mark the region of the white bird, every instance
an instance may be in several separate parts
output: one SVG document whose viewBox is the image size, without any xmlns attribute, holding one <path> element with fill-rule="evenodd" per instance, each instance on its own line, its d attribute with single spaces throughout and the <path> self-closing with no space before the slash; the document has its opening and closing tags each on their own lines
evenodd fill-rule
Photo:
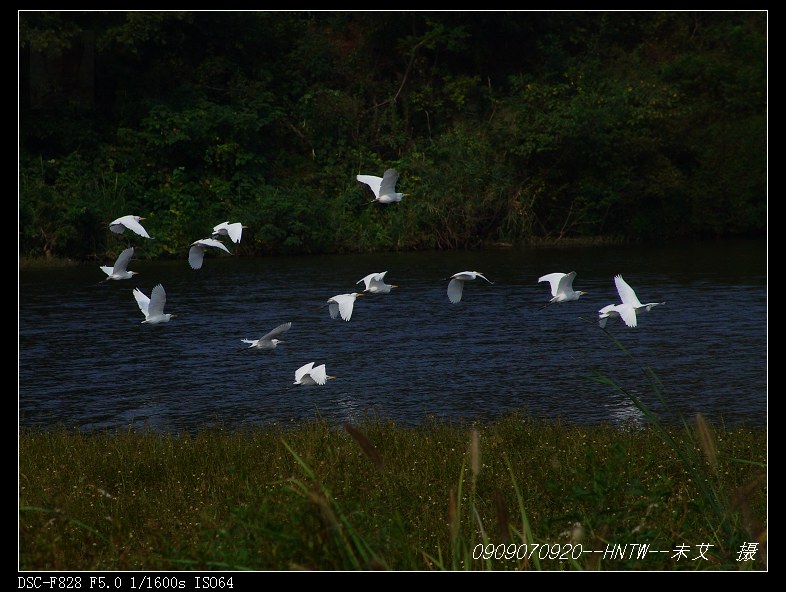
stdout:
<svg viewBox="0 0 786 592">
<path fill-rule="evenodd" d="M 554 303 L 578 300 L 583 295 L 588 293 L 584 291 L 575 291 L 573 288 L 573 281 L 577 273 L 573 271 L 567 274 L 558 272 L 545 275 L 539 278 L 538 282 L 548 281 L 550 283 L 552 298 L 546 306 Z"/>
<path fill-rule="evenodd" d="M 134 247 L 129 247 L 120 253 L 115 262 L 113 267 L 104 266 L 100 266 L 100 269 L 109 276 L 103 281 L 114 280 L 121 280 L 130 279 L 139 272 L 127 271 L 127 267 L 134 253 Z"/>
<path fill-rule="evenodd" d="M 145 319 L 142 323 L 156 324 L 169 322 L 170 319 L 175 317 L 175 314 L 165 314 L 163 311 L 166 300 L 166 294 L 162 285 L 158 284 L 153 288 L 150 299 L 137 288 L 133 289 L 133 294 L 141 311 L 144 315 Z"/>
<path fill-rule="evenodd" d="M 229 223 L 228 221 L 217 225 L 213 229 L 213 238 L 220 236 L 227 236 L 235 243 L 240 243 L 243 229 L 248 228 L 239 222 L 235 223 Z"/>
<path fill-rule="evenodd" d="M 356 179 L 360 182 L 364 183 L 369 186 L 375 195 L 375 199 L 370 203 L 377 202 L 387 204 L 395 202 L 400 202 L 404 196 L 408 196 L 409 194 L 396 192 L 395 187 L 400 174 L 393 169 L 387 169 L 381 178 L 377 176 L 369 175 L 357 175 Z"/>
<path fill-rule="evenodd" d="M 365 288 L 364 292 L 375 293 L 389 293 L 391 289 L 397 287 L 396 285 L 388 284 L 384 283 L 384 277 L 388 271 L 377 273 L 371 273 L 360 280 L 355 284 L 365 283 Z"/>
<path fill-rule="evenodd" d="M 205 249 L 213 247 L 221 249 L 230 254 L 230 252 L 224 244 L 217 240 L 212 238 L 196 240 L 191 246 L 189 250 L 188 260 L 191 267 L 196 270 L 201 268 L 203 263 Z"/>
<path fill-rule="evenodd" d="M 326 305 L 329 306 L 330 317 L 334 319 L 340 314 L 341 318 L 348 322 L 352 315 L 355 301 L 357 297 L 363 296 L 363 293 L 352 292 L 354 293 L 350 293 L 340 294 L 328 299 Z"/>
<path fill-rule="evenodd" d="M 256 340 L 243 339 L 242 342 L 250 344 L 249 348 L 255 348 L 267 350 L 275 349 L 279 343 L 284 343 L 284 341 L 276 338 L 280 335 L 289 330 L 291 326 L 291 322 L 282 324 Z"/>
<path fill-rule="evenodd" d="M 465 271 L 457 273 L 452 276 L 447 288 L 447 294 L 451 303 L 457 303 L 461 301 L 463 292 L 464 282 L 474 280 L 478 277 L 482 278 L 491 284 L 494 283 L 477 271 Z"/>
<path fill-rule="evenodd" d="M 147 231 L 145 229 L 140 223 L 140 221 L 146 219 L 139 216 L 129 215 L 118 218 L 109 224 L 109 226 L 111 231 L 116 233 L 121 234 L 127 229 L 128 229 L 145 238 L 151 238 Z"/>
<path fill-rule="evenodd" d="M 616 287 L 622 303 L 615 305 L 609 305 L 600 309 L 598 322 L 601 327 L 605 327 L 607 319 L 619 316 L 628 327 L 637 327 L 637 314 L 644 312 L 649 312 L 653 307 L 666 304 L 663 302 L 653 302 L 642 304 L 629 284 L 628 285 L 619 273 L 614 279 Z"/>
<path fill-rule="evenodd" d="M 293 384 L 308 385 L 324 385 L 328 379 L 335 379 L 335 377 L 327 375 L 325 364 L 314 367 L 314 362 L 307 363 L 295 371 L 295 380 Z"/>
</svg>

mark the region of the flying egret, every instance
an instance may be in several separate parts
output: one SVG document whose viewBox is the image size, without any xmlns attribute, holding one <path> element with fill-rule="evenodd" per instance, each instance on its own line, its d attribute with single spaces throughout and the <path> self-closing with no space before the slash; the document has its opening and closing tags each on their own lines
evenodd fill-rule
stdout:
<svg viewBox="0 0 786 592">
<path fill-rule="evenodd" d="M 221 249 L 230 254 L 230 252 L 224 244 L 217 240 L 212 238 L 196 240 L 191 246 L 189 250 L 188 260 L 191 267 L 196 270 L 201 268 L 203 263 L 204 255 L 205 250 L 209 247 L 213 247 Z"/>
<path fill-rule="evenodd" d="M 175 314 L 165 314 L 163 311 L 166 300 L 166 294 L 162 285 L 158 284 L 153 289 L 149 298 L 137 288 L 133 289 L 133 294 L 141 311 L 144 315 L 145 319 L 142 323 L 156 324 L 169 322 L 171 318 L 175 317 Z"/>
<path fill-rule="evenodd" d="M 119 218 L 110 223 L 109 227 L 111 231 L 116 233 L 121 234 L 127 229 L 128 229 L 145 238 L 152 238 L 140 223 L 140 221 L 146 219 L 139 216 L 128 215 Z"/>
<path fill-rule="evenodd" d="M 355 301 L 357 297 L 363 296 L 363 293 L 352 292 L 352 293 L 340 294 L 328 299 L 326 305 L 328 305 L 331 318 L 335 319 L 340 314 L 341 318 L 348 322 L 352 315 Z"/>
<path fill-rule="evenodd" d="M 139 272 L 127 271 L 127 267 L 134 253 L 134 247 L 129 247 L 120 253 L 115 262 L 113 267 L 104 266 L 100 266 L 100 269 L 109 276 L 103 281 L 114 280 L 121 280 L 130 279 Z"/>
<path fill-rule="evenodd" d="M 307 363 L 295 371 L 295 380 L 293 384 L 306 385 L 323 385 L 330 379 L 335 379 L 336 377 L 327 375 L 325 364 L 314 367 L 314 362 Z"/>
<path fill-rule="evenodd" d="M 360 280 L 355 284 L 365 283 L 366 288 L 365 288 L 364 292 L 375 293 L 389 293 L 391 289 L 397 287 L 396 285 L 388 284 L 384 283 L 384 277 L 388 271 L 384 272 L 376 273 L 371 273 Z"/>
<path fill-rule="evenodd" d="M 550 283 L 552 298 L 546 306 L 554 303 L 577 300 L 583 295 L 588 293 L 584 291 L 575 291 L 572 285 L 577 273 L 573 271 L 567 274 L 558 272 L 545 275 L 539 278 L 538 282 L 548 281 Z"/>
<path fill-rule="evenodd" d="M 375 195 L 375 199 L 371 203 L 377 202 L 385 204 L 396 202 L 400 202 L 404 196 L 408 196 L 409 194 L 396 192 L 395 187 L 400 174 L 391 168 L 386 170 L 382 178 L 371 175 L 357 175 L 356 179 L 360 182 L 364 183 L 369 186 Z"/>
<path fill-rule="evenodd" d="M 213 229 L 213 238 L 220 236 L 227 236 L 235 243 L 240 243 L 243 229 L 248 228 L 239 222 L 235 223 L 229 223 L 228 221 L 217 225 Z"/>
<path fill-rule="evenodd" d="M 637 327 L 637 315 L 642 312 L 649 312 L 653 307 L 666 304 L 663 302 L 653 302 L 642 304 L 629 284 L 619 274 L 614 278 L 616 287 L 622 303 L 615 305 L 609 305 L 600 309 L 598 322 L 601 327 L 605 327 L 607 319 L 619 316 L 628 327 Z"/>
<path fill-rule="evenodd" d="M 491 284 L 494 283 L 478 271 L 465 271 L 457 273 L 452 276 L 447 288 L 447 294 L 451 303 L 457 303 L 461 301 L 463 292 L 464 282 L 474 280 L 478 277 L 482 278 Z"/>
<path fill-rule="evenodd" d="M 255 348 L 267 350 L 275 349 L 279 343 L 284 343 L 284 341 L 276 338 L 280 335 L 289 330 L 291 326 L 291 322 L 282 324 L 256 340 L 243 339 L 242 342 L 250 344 L 249 348 Z"/>
</svg>

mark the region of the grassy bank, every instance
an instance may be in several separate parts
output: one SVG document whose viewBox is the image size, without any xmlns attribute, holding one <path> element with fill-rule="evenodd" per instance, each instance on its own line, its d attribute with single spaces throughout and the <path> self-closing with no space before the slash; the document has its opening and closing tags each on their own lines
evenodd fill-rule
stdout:
<svg viewBox="0 0 786 592">
<path fill-rule="evenodd" d="M 19 440 L 19 568 L 24 570 L 335 569 L 480 569 L 727 570 L 766 569 L 766 432 L 762 429 L 711 427 L 701 421 L 686 428 L 620 430 L 609 426 L 581 427 L 515 414 L 484 425 L 464 426 L 432 422 L 413 429 L 373 419 L 343 429 L 317 421 L 290 428 L 262 428 L 243 432 L 212 429 L 186 436 L 135 432 L 83 434 L 71 431 L 22 431 Z M 759 542 L 753 561 L 738 561 L 742 544 Z M 650 552 L 638 559 L 636 544 L 650 544 Z M 589 552 L 610 549 L 617 544 L 617 555 Z"/>
</svg>

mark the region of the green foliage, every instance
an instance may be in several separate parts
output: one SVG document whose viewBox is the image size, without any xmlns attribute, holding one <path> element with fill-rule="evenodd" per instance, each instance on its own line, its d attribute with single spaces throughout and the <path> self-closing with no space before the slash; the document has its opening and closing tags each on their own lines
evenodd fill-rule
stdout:
<svg viewBox="0 0 786 592">
<path fill-rule="evenodd" d="M 20 17 L 20 243 L 22 255 L 77 258 L 104 257 L 117 243 L 105 227 L 109 219 L 132 212 L 148 217 L 159 241 L 140 257 L 174 256 L 222 220 L 243 218 L 255 239 L 242 252 L 275 253 L 471 247 L 494 243 L 605 237 L 642 241 L 687 236 L 762 235 L 766 230 L 766 12 L 534 13 L 306 12 L 21 12 Z M 379 174 L 392 165 L 400 170 L 405 201 L 386 208 L 364 208 L 368 194 L 354 180 L 356 173 Z"/>
</svg>

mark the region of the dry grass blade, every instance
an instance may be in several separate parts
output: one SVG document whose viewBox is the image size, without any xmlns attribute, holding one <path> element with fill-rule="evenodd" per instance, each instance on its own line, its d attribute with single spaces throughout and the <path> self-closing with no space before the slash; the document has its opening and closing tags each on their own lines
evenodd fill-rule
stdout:
<svg viewBox="0 0 786 592">
<path fill-rule="evenodd" d="M 477 429 L 472 429 L 470 433 L 470 447 L 469 449 L 471 473 L 473 478 L 473 485 L 479 474 L 481 465 L 480 458 L 479 433 Z"/>
<path fill-rule="evenodd" d="M 510 542 L 510 534 L 509 530 L 510 518 L 504 497 L 498 489 L 495 493 L 495 505 L 497 520 L 497 536 L 501 543 L 506 543 Z"/>
<path fill-rule="evenodd" d="M 696 430 L 699 444 L 710 466 L 713 470 L 717 471 L 717 451 L 715 435 L 709 423 L 703 417 L 701 413 L 696 413 Z"/>
<path fill-rule="evenodd" d="M 376 448 L 365 435 L 352 425 L 348 423 L 343 427 L 358 444 L 377 469 L 377 470 L 382 471 L 384 467 L 383 459 Z"/>
<path fill-rule="evenodd" d="M 755 493 L 765 486 L 766 482 L 766 474 L 759 474 L 745 484 L 736 489 L 732 498 L 732 505 L 741 515 L 743 525 L 748 534 L 761 544 L 761 558 L 765 565 L 767 561 L 767 528 L 760 521 L 755 518 L 751 506 L 751 502 Z"/>
<path fill-rule="evenodd" d="M 448 506 L 448 522 L 450 530 L 451 540 L 457 539 L 459 532 L 459 513 L 456 493 L 454 489 L 451 489 L 449 493 Z"/>
</svg>

